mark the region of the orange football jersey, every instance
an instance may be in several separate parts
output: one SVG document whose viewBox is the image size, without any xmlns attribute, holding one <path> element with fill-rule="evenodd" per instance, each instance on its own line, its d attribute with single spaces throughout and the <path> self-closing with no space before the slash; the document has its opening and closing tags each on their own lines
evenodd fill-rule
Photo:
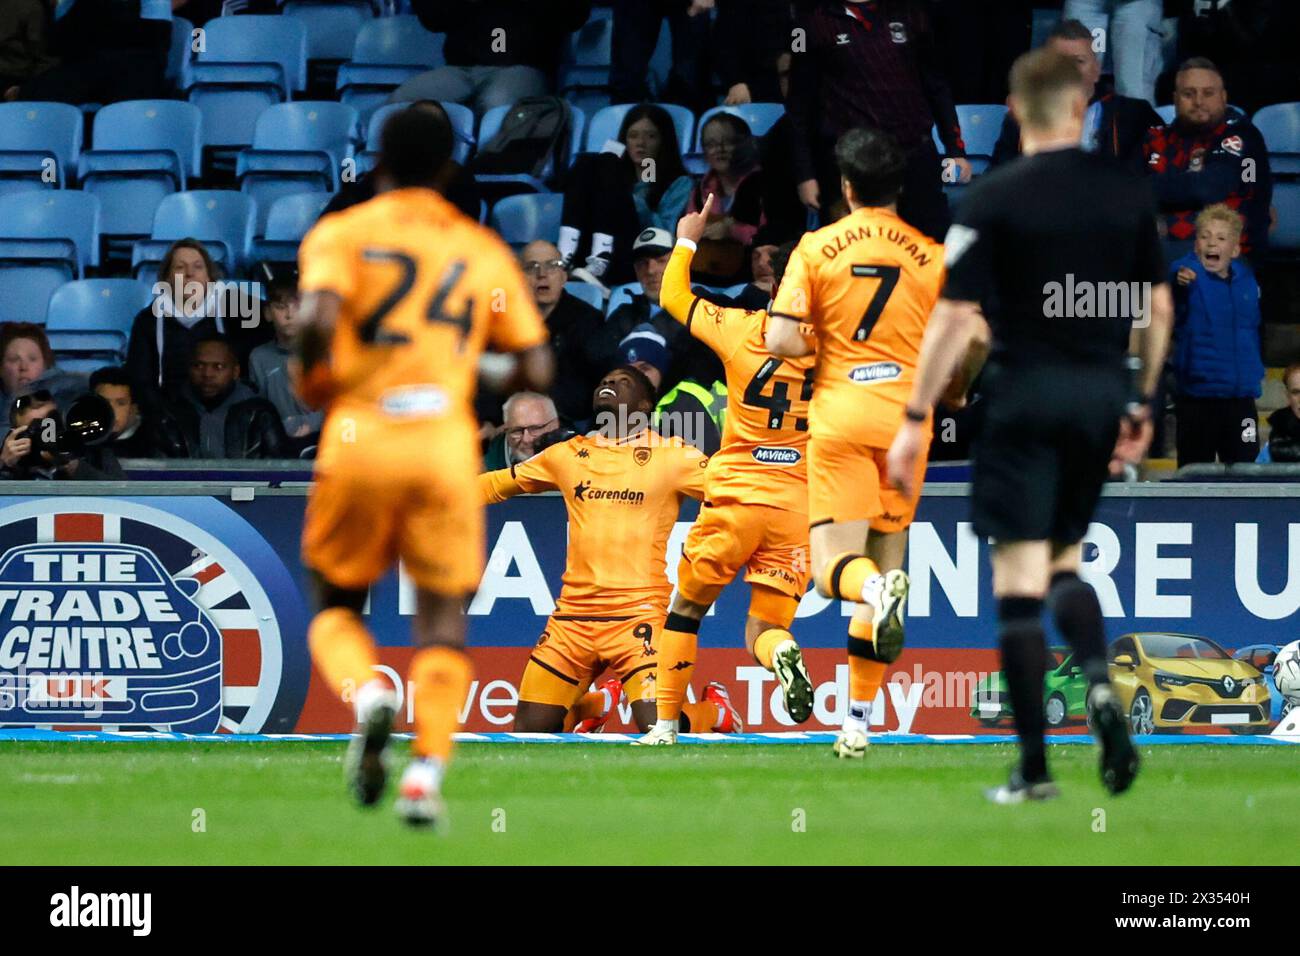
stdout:
<svg viewBox="0 0 1300 956">
<path fill-rule="evenodd" d="M 676 245 L 665 272 L 660 297 L 662 307 L 716 353 L 724 365 L 728 397 L 721 447 L 712 457 L 705 477 L 709 502 L 733 501 L 766 505 L 800 513 L 807 513 L 806 451 L 808 432 L 809 400 L 813 393 L 814 356 L 783 360 L 768 353 L 764 340 L 768 318 L 766 312 L 720 307 L 694 295 L 688 282 L 693 251 L 686 245 Z"/>
<path fill-rule="evenodd" d="M 579 436 L 550 447 L 521 464 L 479 476 L 485 502 L 496 503 L 521 493 L 559 490 L 564 497 L 569 518 L 568 554 L 556 612 L 566 614 L 592 614 L 629 613 L 639 607 L 665 610 L 673 588 L 666 576 L 666 546 L 684 496 L 703 498 L 707 458 L 690 444 L 645 430 L 619 443 L 597 435 Z"/>
<path fill-rule="evenodd" d="M 396 419 L 457 417 L 471 424 L 479 355 L 488 344 L 501 351 L 518 351 L 547 342 L 547 332 L 513 255 L 497 235 L 469 218 L 432 190 L 414 188 L 389 191 L 345 211 L 324 217 L 306 234 L 299 251 L 301 291 L 331 291 L 341 296 L 342 306 L 331 346 L 330 373 L 334 390 L 333 406 L 384 412 Z"/>
<path fill-rule="evenodd" d="M 771 312 L 810 323 L 817 337 L 817 369 L 810 409 L 812 435 L 888 448 L 902 420 L 904 407 L 911 393 L 922 335 L 943 283 L 943 248 L 885 208 L 860 208 L 831 225 L 804 235 L 792 254 Z"/>
</svg>

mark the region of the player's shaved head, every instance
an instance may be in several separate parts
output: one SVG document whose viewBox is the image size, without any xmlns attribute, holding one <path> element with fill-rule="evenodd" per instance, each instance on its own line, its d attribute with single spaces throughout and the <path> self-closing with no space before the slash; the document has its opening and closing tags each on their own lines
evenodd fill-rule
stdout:
<svg viewBox="0 0 1300 956">
<path fill-rule="evenodd" d="M 1021 126 L 1039 130 L 1050 130 L 1059 126 L 1070 117 L 1071 104 L 1078 98 L 1086 105 L 1089 94 L 1088 82 L 1075 59 L 1052 47 L 1045 47 L 1025 53 L 1015 61 L 1010 74 L 1010 92 L 1013 111 Z"/>
<path fill-rule="evenodd" d="M 883 207 L 895 202 L 902 188 L 907 158 L 895 138 L 882 130 L 861 127 L 847 130 L 836 143 L 835 156 L 841 178 L 850 186 L 855 206 Z"/>
<path fill-rule="evenodd" d="M 394 113 L 385 123 L 381 134 L 380 167 L 394 185 L 400 188 L 416 186 L 433 187 L 441 170 L 451 157 L 453 138 L 452 128 L 444 112 L 423 108 L 413 108 Z"/>
</svg>

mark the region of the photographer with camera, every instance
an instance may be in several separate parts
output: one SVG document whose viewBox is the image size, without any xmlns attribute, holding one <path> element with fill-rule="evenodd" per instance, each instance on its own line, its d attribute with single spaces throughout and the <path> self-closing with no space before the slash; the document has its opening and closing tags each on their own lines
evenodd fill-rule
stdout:
<svg viewBox="0 0 1300 956">
<path fill-rule="evenodd" d="M 0 447 L 0 479 L 11 480 L 49 479 L 62 480 L 123 480 L 126 476 L 112 451 L 100 444 L 112 435 L 113 411 L 104 399 L 96 395 L 86 395 L 71 404 L 66 417 L 61 413 L 50 391 L 42 389 L 15 397 L 9 404 L 9 418 L 11 429 Z"/>
</svg>

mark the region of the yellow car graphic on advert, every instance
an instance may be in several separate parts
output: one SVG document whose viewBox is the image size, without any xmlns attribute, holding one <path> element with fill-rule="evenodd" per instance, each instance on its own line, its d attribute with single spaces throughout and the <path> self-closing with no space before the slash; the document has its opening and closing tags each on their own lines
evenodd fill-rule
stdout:
<svg viewBox="0 0 1300 956">
<path fill-rule="evenodd" d="M 1213 641 L 1199 636 L 1160 632 L 1126 634 L 1112 643 L 1108 651 L 1109 677 L 1128 715 L 1130 728 L 1135 735 L 1182 728 L 1200 729 L 1223 726 L 1235 733 L 1265 733 L 1270 725 L 1271 696 L 1266 676 L 1248 662 L 1235 659 Z"/>
</svg>

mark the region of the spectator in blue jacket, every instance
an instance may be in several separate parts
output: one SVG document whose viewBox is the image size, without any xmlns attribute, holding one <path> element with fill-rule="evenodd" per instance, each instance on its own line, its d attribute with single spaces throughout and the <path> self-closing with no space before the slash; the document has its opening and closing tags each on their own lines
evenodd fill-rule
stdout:
<svg viewBox="0 0 1300 956">
<path fill-rule="evenodd" d="M 1176 310 L 1172 363 L 1176 381 L 1177 449 L 1178 465 L 1219 460 L 1226 464 L 1255 461 L 1258 450 L 1258 424 L 1256 404 L 1265 370 L 1261 359 L 1259 287 L 1251 269 L 1240 259 L 1243 218 L 1226 204 L 1213 204 L 1197 216 L 1194 252 L 1172 263 Z"/>
</svg>

